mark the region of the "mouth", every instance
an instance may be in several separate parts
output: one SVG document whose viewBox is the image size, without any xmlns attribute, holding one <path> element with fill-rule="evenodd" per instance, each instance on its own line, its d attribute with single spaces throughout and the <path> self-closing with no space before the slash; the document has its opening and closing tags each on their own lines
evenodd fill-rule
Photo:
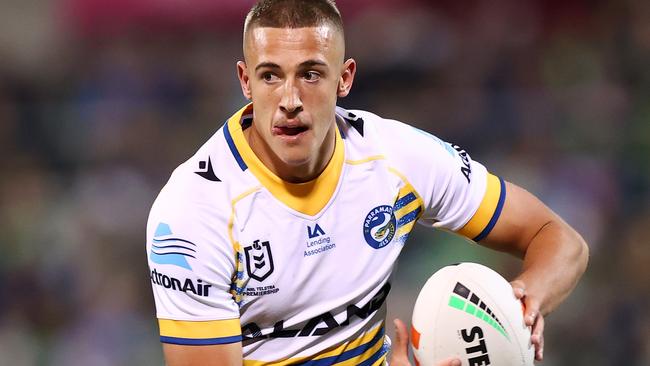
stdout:
<svg viewBox="0 0 650 366">
<path fill-rule="evenodd" d="M 286 137 L 290 138 L 292 137 L 296 137 L 304 133 L 310 129 L 305 125 L 299 122 L 284 122 L 272 127 L 272 133 L 277 136 L 282 137 Z"/>
</svg>

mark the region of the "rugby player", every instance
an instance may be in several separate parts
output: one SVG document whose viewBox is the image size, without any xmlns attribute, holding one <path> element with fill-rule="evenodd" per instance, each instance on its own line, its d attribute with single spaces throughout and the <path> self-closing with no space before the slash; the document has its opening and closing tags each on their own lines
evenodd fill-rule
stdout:
<svg viewBox="0 0 650 366">
<path fill-rule="evenodd" d="M 345 57 L 343 22 L 333 0 L 260 0 L 249 13 L 244 23 L 243 58 L 236 66 L 243 94 L 252 102 L 240 109 L 188 160 L 176 169 L 151 208 L 147 230 L 147 250 L 164 354 L 168 365 L 380 365 L 388 362 L 390 342 L 385 335 L 385 300 L 390 290 L 390 274 L 414 224 L 454 231 L 490 248 L 523 258 L 522 271 L 512 283 L 514 294 L 524 302 L 526 323 L 531 326 L 537 361 L 543 358 L 544 317 L 568 296 L 587 266 L 588 249 L 580 235 L 530 193 L 492 174 L 463 149 L 397 121 L 385 119 L 368 112 L 338 108 L 335 102 L 350 93 L 357 68 L 356 61 Z M 391 365 L 408 365 L 406 328 L 402 322 L 396 320 L 397 338 L 393 343 Z M 448 359 L 441 365 L 460 365 L 459 360 Z"/>
</svg>

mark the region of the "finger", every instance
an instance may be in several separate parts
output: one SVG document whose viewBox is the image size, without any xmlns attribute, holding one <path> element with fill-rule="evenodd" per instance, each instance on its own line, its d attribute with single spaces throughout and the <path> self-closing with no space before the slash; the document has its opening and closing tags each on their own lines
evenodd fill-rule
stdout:
<svg viewBox="0 0 650 366">
<path fill-rule="evenodd" d="M 436 366 L 461 366 L 461 363 L 460 359 L 454 358 L 450 358 L 446 359 L 437 363 Z"/>
<path fill-rule="evenodd" d="M 408 359 L 408 339 L 407 327 L 402 321 L 398 319 L 394 319 L 395 333 L 395 341 L 393 344 L 393 346 L 390 364 L 398 366 L 410 366 L 410 363 Z"/>
<path fill-rule="evenodd" d="M 538 361 L 542 361 L 543 357 L 544 345 L 544 338 L 543 334 L 545 325 L 544 317 L 541 315 L 539 315 L 536 320 L 535 324 L 532 329 L 531 342 L 535 347 L 535 359 Z"/>
<path fill-rule="evenodd" d="M 526 326 L 533 326 L 540 313 L 539 314 L 539 310 L 540 306 L 539 301 L 532 297 L 527 296 L 523 299 L 524 305 L 524 321 Z"/>
<path fill-rule="evenodd" d="M 525 296 L 526 292 L 526 287 L 523 281 L 519 280 L 515 280 L 511 282 L 511 286 L 513 287 L 513 292 L 515 296 L 517 299 L 521 299 Z"/>
</svg>

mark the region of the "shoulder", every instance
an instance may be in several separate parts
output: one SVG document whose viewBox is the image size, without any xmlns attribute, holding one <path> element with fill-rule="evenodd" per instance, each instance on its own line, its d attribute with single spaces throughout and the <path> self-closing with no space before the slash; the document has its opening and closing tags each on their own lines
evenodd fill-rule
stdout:
<svg viewBox="0 0 650 366">
<path fill-rule="evenodd" d="M 352 144 L 361 144 L 373 148 L 378 155 L 383 155 L 393 164 L 400 166 L 435 162 L 439 164 L 451 164 L 462 163 L 462 158 L 459 154 L 460 149 L 430 133 L 422 130 L 403 122 L 394 119 L 386 118 L 365 110 L 347 110 L 340 108 L 336 111 L 354 130 L 351 134 L 356 136 Z"/>
<path fill-rule="evenodd" d="M 237 187 L 241 187 L 247 178 L 229 149 L 222 126 L 189 158 L 175 169 L 155 200 L 150 213 L 150 221 L 152 217 L 173 221 L 194 222 L 197 226 L 201 221 L 220 222 L 227 221 L 230 213 L 230 207 L 231 197 L 237 194 Z"/>
</svg>

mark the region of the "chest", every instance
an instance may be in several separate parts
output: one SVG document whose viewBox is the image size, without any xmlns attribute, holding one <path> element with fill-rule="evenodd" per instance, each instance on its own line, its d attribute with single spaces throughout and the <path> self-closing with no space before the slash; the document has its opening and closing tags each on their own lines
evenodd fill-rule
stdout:
<svg viewBox="0 0 650 366">
<path fill-rule="evenodd" d="M 405 183 L 386 172 L 360 170 L 347 173 L 327 206 L 316 216 L 307 216 L 290 209 L 274 198 L 270 192 L 262 191 L 242 207 L 248 209 L 233 228 L 241 248 L 240 256 L 245 285 L 242 291 L 241 315 L 243 322 L 252 318 L 261 323 L 285 319 L 291 314 L 304 314 L 307 318 L 369 298 L 387 281 L 410 229 L 406 230 L 403 218 L 407 213 L 402 198 L 408 194 Z M 414 218 L 405 224 L 412 225 L 416 217 L 414 205 L 407 207 Z"/>
</svg>

